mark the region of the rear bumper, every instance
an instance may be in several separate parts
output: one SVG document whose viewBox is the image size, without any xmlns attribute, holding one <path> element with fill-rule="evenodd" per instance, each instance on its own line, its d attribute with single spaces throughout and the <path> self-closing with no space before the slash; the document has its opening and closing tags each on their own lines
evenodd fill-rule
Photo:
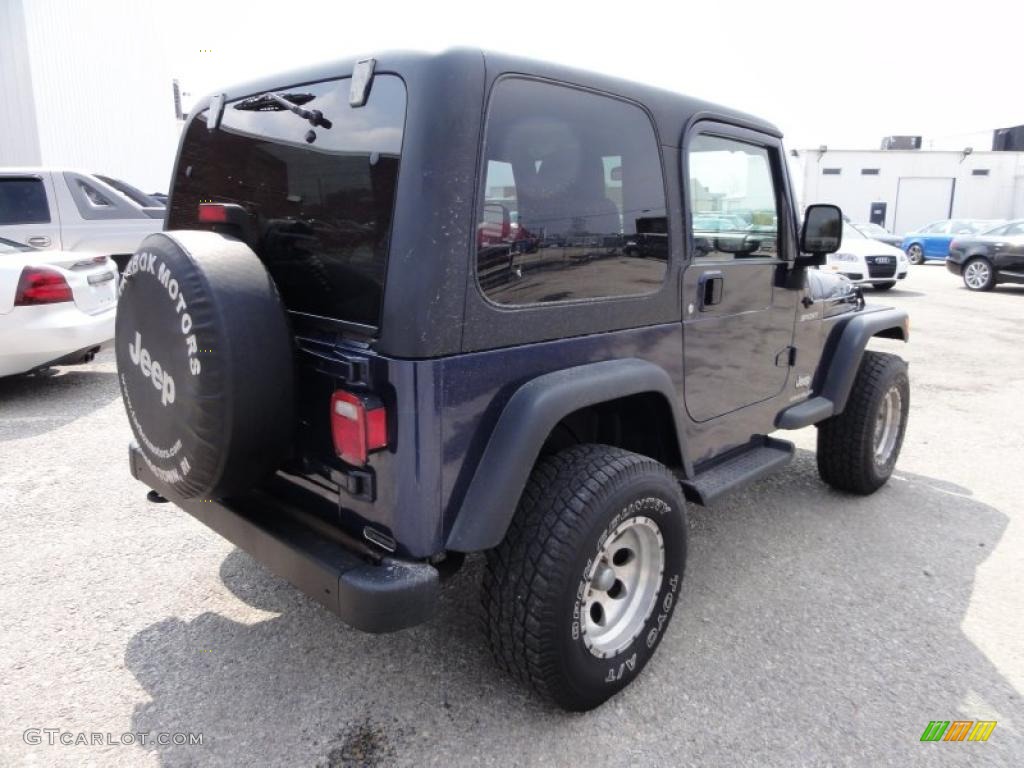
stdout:
<svg viewBox="0 0 1024 768">
<path fill-rule="evenodd" d="M 285 579 L 355 628 L 372 633 L 390 632 L 423 623 L 434 614 L 440 593 L 438 570 L 429 564 L 382 556 L 323 520 L 259 491 L 240 499 L 222 500 L 187 500 L 177 497 L 153 475 L 136 445 L 129 447 L 129 466 L 133 476 L 248 553 L 277 575 Z"/>
<path fill-rule="evenodd" d="M 75 354 L 110 344 L 114 337 L 115 311 L 114 307 L 94 315 L 87 315 L 70 302 L 63 304 L 17 307 L 0 317 L 0 376 L 27 372 L 41 366 L 75 361 Z"/>
<path fill-rule="evenodd" d="M 946 267 L 949 272 L 955 275 L 960 276 L 962 273 L 962 264 L 958 262 L 947 259 L 945 262 Z"/>
</svg>

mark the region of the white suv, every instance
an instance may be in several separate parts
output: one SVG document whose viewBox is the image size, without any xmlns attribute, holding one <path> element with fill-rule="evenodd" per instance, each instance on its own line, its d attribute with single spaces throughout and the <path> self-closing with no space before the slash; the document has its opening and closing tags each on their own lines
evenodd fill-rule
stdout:
<svg viewBox="0 0 1024 768">
<path fill-rule="evenodd" d="M 819 268 L 824 271 L 842 274 L 857 284 L 867 284 L 879 290 L 888 290 L 895 286 L 897 281 L 906 278 L 909 270 L 909 262 L 905 253 L 900 249 L 869 238 L 849 222 L 844 222 L 842 243 L 838 252 L 828 255 L 826 263 Z"/>
</svg>

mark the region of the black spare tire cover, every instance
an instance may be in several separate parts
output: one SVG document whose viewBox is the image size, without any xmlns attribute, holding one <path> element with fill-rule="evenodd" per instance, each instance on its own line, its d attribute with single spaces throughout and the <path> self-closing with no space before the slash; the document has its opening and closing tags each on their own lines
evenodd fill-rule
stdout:
<svg viewBox="0 0 1024 768">
<path fill-rule="evenodd" d="M 286 313 L 271 277 L 253 251 L 243 242 L 211 232 L 174 231 L 149 235 L 128 262 L 120 288 L 115 343 L 119 381 L 128 417 L 143 459 L 160 483 L 182 498 L 210 498 L 238 494 L 255 485 L 278 465 L 291 440 L 293 404 L 293 348 Z"/>
</svg>

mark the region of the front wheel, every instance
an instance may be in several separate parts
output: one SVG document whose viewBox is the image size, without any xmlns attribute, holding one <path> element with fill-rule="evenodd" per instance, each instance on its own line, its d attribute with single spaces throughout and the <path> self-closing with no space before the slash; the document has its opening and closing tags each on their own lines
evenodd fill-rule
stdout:
<svg viewBox="0 0 1024 768">
<path fill-rule="evenodd" d="M 886 483 L 892 473 L 901 449 L 906 429 L 910 397 L 907 363 L 895 355 L 865 351 L 849 399 L 843 412 L 818 424 L 817 461 L 820 477 L 836 489 L 863 495 L 871 494 Z"/>
<path fill-rule="evenodd" d="M 924 263 L 924 253 L 922 247 L 918 244 L 914 243 L 908 247 L 907 252 L 909 262 L 916 265 Z"/>
<path fill-rule="evenodd" d="M 514 519 L 502 544 L 488 553 L 483 588 L 486 633 L 497 662 L 508 671 L 563 708 L 583 712 L 599 705 L 637 678 L 663 638 L 678 598 L 686 557 L 685 505 L 677 479 L 659 462 L 612 446 L 578 445 L 539 460 L 525 488 Z"/>
<path fill-rule="evenodd" d="M 995 287 L 995 273 L 990 263 L 985 259 L 980 257 L 972 259 L 966 263 L 963 269 L 963 280 L 965 285 L 969 290 L 976 291 L 988 291 Z"/>
</svg>

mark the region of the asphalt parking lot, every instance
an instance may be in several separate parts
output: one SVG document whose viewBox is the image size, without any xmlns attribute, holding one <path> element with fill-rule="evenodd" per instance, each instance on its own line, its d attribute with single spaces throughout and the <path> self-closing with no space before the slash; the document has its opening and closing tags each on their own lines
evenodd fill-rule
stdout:
<svg viewBox="0 0 1024 768">
<path fill-rule="evenodd" d="M 185 514 L 168 505 L 150 505 L 125 466 L 129 430 L 118 393 L 112 353 L 49 377 L 0 380 L 0 765 L 809 765 L 1020 764 L 1024 758 L 1024 521 L 1024 354 L 1024 287 L 1005 286 L 990 294 L 971 294 L 939 265 L 923 265 L 895 290 L 869 298 L 911 310 L 912 343 L 878 342 L 911 361 L 911 422 L 895 479 L 870 499 L 831 492 L 816 476 L 813 428 L 796 433 L 798 458 L 786 471 L 710 508 L 690 507 L 691 550 L 681 604 L 658 654 L 632 688 L 593 713 L 571 716 L 551 709 L 496 671 L 478 631 L 478 561 L 447 583 L 441 614 L 424 626 L 386 637 L 358 634 Z M 202 733 L 203 745 L 55 745 L 26 743 L 25 730 L 35 728 L 80 733 Z M 919 738 L 930 720 L 998 720 L 986 743 L 920 743 Z"/>
</svg>

